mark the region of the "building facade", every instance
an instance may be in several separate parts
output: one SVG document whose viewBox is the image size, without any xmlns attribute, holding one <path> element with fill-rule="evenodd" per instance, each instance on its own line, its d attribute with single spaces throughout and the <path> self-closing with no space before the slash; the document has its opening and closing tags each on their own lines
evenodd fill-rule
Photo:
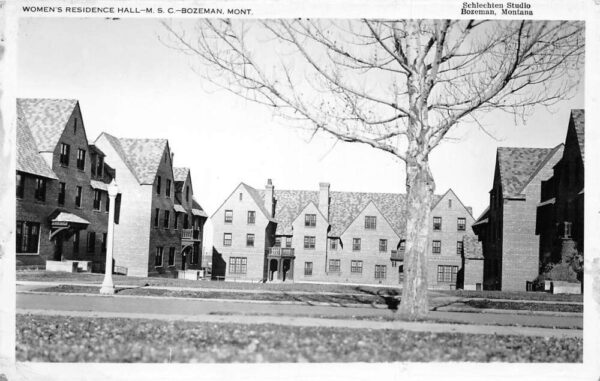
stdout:
<svg viewBox="0 0 600 381">
<path fill-rule="evenodd" d="M 331 192 L 329 183 L 320 183 L 318 191 L 276 190 L 270 180 L 262 191 L 241 182 L 211 217 L 214 229 L 213 276 L 224 280 L 330 282 L 369 284 L 400 284 L 403 279 L 403 235 L 405 224 L 404 208 L 405 196 L 401 194 L 348 192 Z M 443 195 L 437 196 L 432 212 L 432 223 L 428 253 L 429 285 L 433 288 L 456 288 L 462 264 L 462 237 L 470 231 L 473 220 L 470 209 L 465 207 L 451 189 Z"/>
<path fill-rule="evenodd" d="M 539 237 L 540 243 L 540 270 L 544 269 L 546 265 L 561 262 L 563 249 L 570 245 L 579 252 L 584 253 L 584 194 L 585 122 L 584 110 L 572 110 L 570 117 L 562 156 L 553 168 L 553 175 L 547 180 L 542 182 L 541 191 L 541 198 L 537 208 L 537 222 L 536 233 Z"/>
<path fill-rule="evenodd" d="M 562 155 L 563 144 L 551 148 L 535 148 L 501 147 L 497 150 L 493 187 L 490 193 L 490 205 L 472 226 L 482 244 L 484 258 L 484 288 L 498 290 L 526 290 L 527 284 L 535 279 L 539 272 L 539 238 L 536 234 L 536 213 L 541 195 L 542 182 L 552 177 L 552 170 Z"/>
<path fill-rule="evenodd" d="M 202 235 L 197 232 L 202 230 L 206 215 L 198 204 L 194 203 L 189 170 L 183 169 L 174 170 L 172 154 L 167 139 L 134 139 L 118 138 L 103 132 L 95 141 L 95 145 L 105 153 L 105 159 L 118 173 L 116 179 L 121 195 L 117 198 L 118 210 L 114 232 L 114 258 L 115 272 L 135 276 L 177 276 L 178 272 L 199 266 L 199 255 L 194 256 L 194 242 L 201 242 Z"/>
<path fill-rule="evenodd" d="M 66 99 L 17 99 L 16 196 L 16 251 L 18 268 L 45 268 L 48 261 L 63 261 L 67 260 L 85 262 L 87 270 L 95 269 L 101 272 L 105 260 L 108 219 L 108 201 L 107 186 L 115 174 L 113 169 L 104 164 L 102 151 L 88 143 L 79 101 Z"/>
</svg>

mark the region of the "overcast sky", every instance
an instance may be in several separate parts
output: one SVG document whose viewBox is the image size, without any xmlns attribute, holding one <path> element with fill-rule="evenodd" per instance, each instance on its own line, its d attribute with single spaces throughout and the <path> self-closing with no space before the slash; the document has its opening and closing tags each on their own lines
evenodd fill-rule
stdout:
<svg viewBox="0 0 600 381">
<path fill-rule="evenodd" d="M 175 165 L 191 167 L 196 200 L 211 214 L 240 181 L 262 188 L 268 178 L 272 178 L 276 188 L 317 190 L 319 181 L 330 182 L 332 191 L 404 192 L 404 165 L 392 156 L 363 145 L 338 142 L 326 135 L 311 137 L 306 132 L 286 127 L 265 107 L 248 102 L 224 91 L 208 92 L 201 78 L 190 69 L 192 58 L 163 46 L 157 37 L 165 33 L 155 20 L 137 20 L 21 18 L 19 28 L 18 97 L 74 98 L 79 99 L 88 136 L 92 141 L 103 131 L 122 137 L 143 138 L 167 138 L 175 155 Z M 473 125 L 460 125 L 451 133 L 455 140 L 445 142 L 432 153 L 431 164 L 439 194 L 451 187 L 465 204 L 473 207 L 475 218 L 486 208 L 492 182 L 496 147 L 504 146 L 552 147 L 564 141 L 570 109 L 583 107 L 583 85 L 576 96 L 549 109 L 540 107 L 523 123 L 502 112 L 488 114 L 482 121 L 498 140 L 492 139 Z"/>
</svg>

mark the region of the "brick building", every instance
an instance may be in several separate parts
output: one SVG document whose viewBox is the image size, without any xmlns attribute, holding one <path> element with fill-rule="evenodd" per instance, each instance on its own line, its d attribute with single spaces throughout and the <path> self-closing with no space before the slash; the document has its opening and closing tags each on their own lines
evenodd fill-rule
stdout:
<svg viewBox="0 0 600 381">
<path fill-rule="evenodd" d="M 262 281 L 301 281 L 386 284 L 400 284 L 403 274 L 403 233 L 405 225 L 404 208 L 405 196 L 401 194 L 348 192 L 331 192 L 329 183 L 320 183 L 318 191 L 276 190 L 270 180 L 262 191 L 241 182 L 212 216 L 214 231 L 213 276 L 231 280 Z M 432 228 L 429 245 L 429 285 L 433 288 L 455 288 L 462 265 L 462 240 L 473 221 L 470 209 L 464 206 L 453 191 L 437 196 L 432 212 Z"/>
<path fill-rule="evenodd" d="M 563 246 L 572 245 L 581 253 L 584 249 L 584 174 L 585 142 L 584 135 L 585 125 L 584 116 L 584 110 L 572 110 L 571 112 L 562 156 L 553 168 L 553 175 L 547 180 L 542 182 L 541 191 L 541 198 L 537 208 L 537 225 L 536 232 L 539 236 L 540 242 L 540 265 L 542 269 L 546 264 L 560 262 Z"/>
<path fill-rule="evenodd" d="M 502 290 L 526 290 L 527 282 L 533 281 L 537 277 L 539 268 L 539 238 L 536 234 L 536 213 L 540 198 L 542 182 L 552 177 L 552 169 L 562 156 L 563 144 L 551 148 L 533 148 L 499 147 L 497 152 L 493 185 L 490 195 L 490 205 L 472 226 L 482 244 L 484 258 L 484 288 Z"/>
<path fill-rule="evenodd" d="M 134 139 L 118 138 L 103 132 L 95 141 L 95 145 L 106 154 L 106 162 L 116 169 L 118 175 L 116 179 L 121 195 L 116 199 L 119 206 L 114 233 L 114 251 L 115 271 L 132 276 L 176 276 L 179 271 L 200 268 L 199 251 L 194 251 L 202 239 L 202 231 L 206 216 L 201 207 L 194 202 L 190 171 L 184 168 L 174 169 L 172 155 L 167 139 Z"/>
<path fill-rule="evenodd" d="M 16 186 L 16 245 L 17 267 L 22 268 L 32 267 L 45 268 L 48 261 L 87 261 L 101 271 L 105 259 L 108 212 L 108 202 L 107 185 L 115 175 L 114 170 L 103 163 L 104 153 L 96 147 L 88 143 L 79 101 L 70 99 L 17 99 Z"/>
</svg>

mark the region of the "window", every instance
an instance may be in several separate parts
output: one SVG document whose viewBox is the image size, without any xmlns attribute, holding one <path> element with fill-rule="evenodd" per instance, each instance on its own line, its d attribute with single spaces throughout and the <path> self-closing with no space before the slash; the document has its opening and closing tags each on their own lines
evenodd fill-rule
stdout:
<svg viewBox="0 0 600 381">
<path fill-rule="evenodd" d="M 96 176 L 96 171 L 98 156 L 96 153 L 92 152 L 90 153 L 91 169 L 91 176 L 94 177 Z"/>
<path fill-rule="evenodd" d="M 189 201 L 189 186 L 186 186 L 186 201 L 190 202 Z"/>
<path fill-rule="evenodd" d="M 463 253 L 463 241 L 457 241 L 457 253 L 458 255 L 462 255 Z"/>
<path fill-rule="evenodd" d="M 41 201 L 45 201 L 46 191 L 46 183 L 45 179 L 40 178 L 36 178 L 36 185 L 35 192 L 34 196 L 36 200 Z"/>
<path fill-rule="evenodd" d="M 60 182 L 59 184 L 58 203 L 60 205 L 64 205 L 65 201 L 66 191 L 66 185 L 64 182 Z"/>
<path fill-rule="evenodd" d="M 460 231 L 465 231 L 466 229 L 466 218 L 461 218 L 460 216 L 457 220 L 457 230 Z"/>
<path fill-rule="evenodd" d="M 232 244 L 232 233 L 224 233 L 223 238 L 223 246 L 231 246 Z"/>
<path fill-rule="evenodd" d="M 163 219 L 163 228 L 168 229 L 169 227 L 170 217 L 170 213 L 168 210 L 164 210 Z"/>
<path fill-rule="evenodd" d="M 40 224 L 35 222 L 17 221 L 16 232 L 16 253 L 37 253 L 38 251 L 39 234 Z"/>
<path fill-rule="evenodd" d="M 340 272 L 340 259 L 330 259 L 329 262 L 329 272 Z"/>
<path fill-rule="evenodd" d="M 399 249 L 401 251 L 405 251 L 406 246 L 406 242 L 405 240 L 401 240 L 400 242 Z"/>
<path fill-rule="evenodd" d="M 18 173 L 16 175 L 16 197 L 19 198 L 23 198 L 24 194 L 24 188 L 25 186 L 24 181 L 24 177 L 22 174 Z"/>
<path fill-rule="evenodd" d="M 433 230 L 436 231 L 441 231 L 442 227 L 442 218 L 440 217 L 433 217 Z"/>
<path fill-rule="evenodd" d="M 249 247 L 254 247 L 255 237 L 255 235 L 253 234 L 247 234 L 246 241 L 246 246 Z"/>
<path fill-rule="evenodd" d="M 307 276 L 312 276 L 313 272 L 313 262 L 305 262 L 304 265 L 304 275 Z"/>
<path fill-rule="evenodd" d="M 286 248 L 291 248 L 292 246 L 292 237 L 287 236 L 286 238 L 285 236 L 286 244 Z"/>
<path fill-rule="evenodd" d="M 103 157 L 99 155 L 96 168 L 96 175 L 99 177 L 103 177 L 103 167 L 104 169 L 103 162 Z"/>
<path fill-rule="evenodd" d="M 437 280 L 439 282 L 449 282 L 454 283 L 458 280 L 457 279 L 458 266 L 440 265 L 438 265 Z"/>
<path fill-rule="evenodd" d="M 155 259 L 154 263 L 156 267 L 162 267 L 163 265 L 163 247 L 160 246 L 156 247 L 155 258 Z"/>
<path fill-rule="evenodd" d="M 360 251 L 361 249 L 361 239 L 359 238 L 353 238 L 353 242 L 352 249 L 354 251 Z"/>
<path fill-rule="evenodd" d="M 174 212 L 174 224 L 173 228 L 175 229 L 179 229 L 178 228 L 179 213 L 178 212 Z"/>
<path fill-rule="evenodd" d="M 161 176 L 157 176 L 156 190 L 156 194 L 159 195 L 160 195 L 161 191 L 161 185 L 162 181 Z"/>
<path fill-rule="evenodd" d="M 171 195 L 171 181 L 172 180 L 168 179 L 166 181 L 166 197 L 170 197 Z"/>
<path fill-rule="evenodd" d="M 59 160 L 60 165 L 64 166 L 68 166 L 69 164 L 70 148 L 69 144 L 61 143 L 61 149 L 60 153 Z"/>
<path fill-rule="evenodd" d="M 229 262 L 229 273 L 232 274 L 246 274 L 247 272 L 247 257 L 230 257 Z"/>
<path fill-rule="evenodd" d="M 73 130 L 73 134 L 76 135 L 77 131 L 77 125 L 78 119 L 76 118 L 74 118 Z"/>
<path fill-rule="evenodd" d="M 189 218 L 188 214 L 184 214 L 183 223 L 183 227 L 184 229 L 188 229 L 189 227 Z"/>
<path fill-rule="evenodd" d="M 256 215 L 255 211 L 248 211 L 247 214 L 247 224 L 255 224 L 255 219 Z"/>
<path fill-rule="evenodd" d="M 107 193 L 106 195 L 105 210 L 107 212 L 109 212 L 110 206 L 110 198 Z"/>
<path fill-rule="evenodd" d="M 74 254 L 78 254 L 79 252 L 80 240 L 80 236 L 79 231 L 77 231 L 74 233 L 73 244 L 73 252 Z"/>
<path fill-rule="evenodd" d="M 90 253 L 94 253 L 95 251 L 96 240 L 96 236 L 95 232 L 88 232 L 87 239 L 87 252 Z"/>
<path fill-rule="evenodd" d="M 77 186 L 76 188 L 76 192 L 75 203 L 76 207 L 81 207 L 82 203 L 82 188 L 81 186 Z"/>
<path fill-rule="evenodd" d="M 159 216 L 160 210 L 159 208 L 155 208 L 154 223 L 155 224 L 153 224 L 155 228 L 158 228 L 159 224 Z"/>
<path fill-rule="evenodd" d="M 97 189 L 95 189 L 94 192 L 93 209 L 96 210 L 100 210 L 101 204 L 101 191 Z"/>
<path fill-rule="evenodd" d="M 239 200 L 242 201 L 243 199 L 243 194 L 241 191 L 239 194 Z"/>
<path fill-rule="evenodd" d="M 365 216 L 365 229 L 371 230 L 375 230 L 376 228 L 376 216 Z"/>
<path fill-rule="evenodd" d="M 76 165 L 77 169 L 82 170 L 86 169 L 85 168 L 85 157 L 86 151 L 82 149 L 78 149 L 77 156 L 77 160 Z"/>
<path fill-rule="evenodd" d="M 307 249 L 315 249 L 315 246 L 316 240 L 315 236 L 304 236 L 304 248 Z"/>
<path fill-rule="evenodd" d="M 388 243 L 387 239 L 380 239 L 379 242 L 379 251 L 382 252 L 387 252 L 387 243 Z"/>
<path fill-rule="evenodd" d="M 107 233 L 103 233 L 102 236 L 102 242 L 101 249 L 103 253 L 105 253 L 107 249 Z"/>
<path fill-rule="evenodd" d="M 338 242 L 337 238 L 330 238 L 329 241 L 329 245 L 331 250 L 337 250 L 338 246 Z"/>
<path fill-rule="evenodd" d="M 168 266 L 174 266 L 175 264 L 175 249 L 174 247 L 170 247 L 169 249 L 168 262 Z"/>
<path fill-rule="evenodd" d="M 441 241 L 437 240 L 434 240 L 432 243 L 432 253 L 436 254 L 440 254 L 441 252 Z"/>
<path fill-rule="evenodd" d="M 315 227 L 316 225 L 316 214 L 305 214 L 305 227 Z"/>
<path fill-rule="evenodd" d="M 232 223 L 233 217 L 233 211 L 231 210 L 225 210 L 224 215 L 224 222 L 227 223 Z"/>
<path fill-rule="evenodd" d="M 386 270 L 387 266 L 385 265 L 375 265 L 375 279 L 385 279 L 386 277 Z"/>
<path fill-rule="evenodd" d="M 279 237 L 277 237 L 275 238 L 274 247 L 281 247 L 281 239 L 283 238 Z"/>
<path fill-rule="evenodd" d="M 448 208 L 452 208 L 452 199 L 448 199 Z"/>
<path fill-rule="evenodd" d="M 356 260 L 352 260 L 351 263 L 351 273 L 362 273 L 363 265 L 363 261 Z"/>
</svg>

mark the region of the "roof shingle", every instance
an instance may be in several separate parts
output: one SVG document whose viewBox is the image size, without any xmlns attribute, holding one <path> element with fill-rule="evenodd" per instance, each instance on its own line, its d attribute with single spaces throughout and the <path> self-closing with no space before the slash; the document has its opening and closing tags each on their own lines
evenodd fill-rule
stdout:
<svg viewBox="0 0 600 381">
<path fill-rule="evenodd" d="M 562 150 L 562 145 L 552 148 L 533 148 L 511 147 L 499 147 L 497 150 L 497 157 L 500 173 L 500 178 L 504 197 L 519 196 L 533 175 L 536 174 L 541 165 L 545 163 L 551 154 L 555 153 L 558 149 Z"/>
<path fill-rule="evenodd" d="M 53 152 L 71 115 L 77 105 L 78 101 L 73 99 L 51 99 L 29 98 L 17 99 L 17 111 L 22 113 L 22 117 L 28 126 L 34 139 L 39 152 Z"/>
<path fill-rule="evenodd" d="M 19 107 L 17 117 L 16 140 L 16 170 L 27 173 L 39 176 L 53 179 L 57 179 L 57 177 L 45 160 L 40 155 L 34 139 L 22 113 Z"/>
<path fill-rule="evenodd" d="M 585 133 L 584 135 L 585 127 L 585 114 L 583 109 L 573 109 L 571 112 L 571 118 L 573 122 L 575 129 L 580 150 L 582 159 L 584 162 L 585 158 Z"/>
</svg>

